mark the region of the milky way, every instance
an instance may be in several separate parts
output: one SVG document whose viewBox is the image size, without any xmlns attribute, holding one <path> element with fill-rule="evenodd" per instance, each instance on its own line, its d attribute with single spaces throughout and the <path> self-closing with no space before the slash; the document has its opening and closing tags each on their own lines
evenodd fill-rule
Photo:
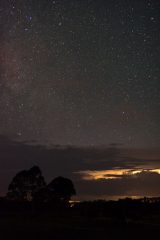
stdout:
<svg viewBox="0 0 160 240">
<path fill-rule="evenodd" d="M 25 140 L 29 142 L 33 140 L 43 144 L 82 145 L 106 145 L 112 142 L 131 146 L 156 147 L 160 145 L 160 117 L 159 113 L 160 99 L 159 89 L 160 63 L 159 59 L 160 53 L 160 2 L 155 0 L 108 1 L 100 0 L 85 1 L 47 0 L 43 1 L 27 0 L 2 0 L 0 6 L 0 35 L 0 58 L 1 62 L 0 73 L 0 133 L 21 141 Z"/>
</svg>

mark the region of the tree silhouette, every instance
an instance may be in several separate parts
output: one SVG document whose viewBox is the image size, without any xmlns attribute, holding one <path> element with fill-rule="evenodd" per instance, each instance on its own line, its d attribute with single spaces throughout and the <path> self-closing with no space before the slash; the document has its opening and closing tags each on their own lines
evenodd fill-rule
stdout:
<svg viewBox="0 0 160 240">
<path fill-rule="evenodd" d="M 13 177 L 13 178 L 10 184 L 9 184 L 7 197 L 10 199 L 15 200 L 23 200 L 32 201 L 33 199 L 34 194 L 42 188 L 46 186 L 45 182 L 40 169 L 38 166 L 33 166 L 32 168 L 28 170 L 24 170 L 17 173 L 15 177 Z"/>
<path fill-rule="evenodd" d="M 45 187 L 44 187 L 40 189 L 38 190 L 40 191 L 35 192 L 34 196 L 34 200 L 36 204 L 41 204 L 45 203 L 45 204 L 50 202 L 52 199 L 52 194 L 47 187 L 46 185 Z"/>
<path fill-rule="evenodd" d="M 48 184 L 48 188 L 51 193 L 52 199 L 53 200 L 65 203 L 69 202 L 70 199 L 72 195 L 75 195 L 76 193 L 74 186 L 71 180 L 67 178 L 62 177 L 58 177 L 54 179 Z"/>
</svg>

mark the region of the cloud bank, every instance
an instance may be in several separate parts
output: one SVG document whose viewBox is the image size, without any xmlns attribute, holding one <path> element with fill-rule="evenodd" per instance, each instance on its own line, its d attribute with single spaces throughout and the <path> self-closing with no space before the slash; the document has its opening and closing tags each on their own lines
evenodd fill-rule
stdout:
<svg viewBox="0 0 160 240">
<path fill-rule="evenodd" d="M 19 142 L 8 138 L 4 136 L 0 136 L 0 191 L 1 195 L 6 193 L 8 185 L 15 174 L 22 169 L 27 169 L 35 165 L 40 166 L 47 182 L 51 181 L 55 176 L 63 176 L 73 179 L 77 193 L 76 199 L 87 199 L 108 198 L 128 196 L 160 196 L 160 150 L 156 149 L 130 149 L 123 146 L 118 146 L 114 144 L 107 146 L 87 147 L 65 146 L 46 146 L 38 145 L 35 143 Z"/>
</svg>

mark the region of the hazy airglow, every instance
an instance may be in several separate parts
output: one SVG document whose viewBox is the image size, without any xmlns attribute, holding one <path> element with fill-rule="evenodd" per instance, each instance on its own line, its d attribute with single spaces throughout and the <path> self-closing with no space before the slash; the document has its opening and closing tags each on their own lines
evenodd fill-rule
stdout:
<svg viewBox="0 0 160 240">
<path fill-rule="evenodd" d="M 142 173 L 143 172 L 151 172 L 160 174 L 160 169 L 114 169 L 110 170 L 98 170 L 100 171 L 95 170 L 91 171 L 93 170 L 81 171 L 77 173 L 81 174 L 83 179 L 86 180 L 90 180 L 107 179 L 114 179 L 121 178 L 125 176 L 131 176 Z"/>
</svg>

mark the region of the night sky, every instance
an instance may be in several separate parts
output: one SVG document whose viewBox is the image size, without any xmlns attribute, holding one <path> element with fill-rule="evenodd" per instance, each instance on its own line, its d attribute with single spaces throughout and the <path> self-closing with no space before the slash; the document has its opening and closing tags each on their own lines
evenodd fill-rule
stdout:
<svg viewBox="0 0 160 240">
<path fill-rule="evenodd" d="M 84 195 L 95 195 L 98 188 L 98 182 L 105 189 L 105 184 L 110 184 L 113 179 L 107 180 L 104 175 L 105 183 L 100 182 L 96 179 L 86 179 L 86 175 L 91 173 L 87 171 L 102 171 L 120 169 L 129 169 L 126 175 L 140 165 L 140 170 L 133 175 L 153 175 L 160 179 L 159 172 L 142 172 L 146 167 L 152 170 L 160 168 L 160 153 L 158 149 L 160 145 L 160 92 L 160 1 L 154 0 L 35 0 L 1 0 L 0 5 L 0 129 L 1 141 L 1 170 L 3 186 L 7 184 L 13 174 L 18 170 L 36 163 L 40 165 L 44 171 L 47 178 L 51 178 L 50 168 L 52 164 L 53 174 L 62 174 L 75 179 L 82 195 L 83 191 L 82 185 L 89 184 L 88 189 L 94 189 L 90 193 L 86 191 Z M 60 171 L 58 160 L 50 165 L 52 153 L 45 163 L 32 160 L 28 161 L 23 159 L 14 165 L 16 159 L 4 154 L 4 143 L 8 147 L 18 145 L 23 149 L 25 144 L 32 149 L 37 144 L 54 151 L 55 145 L 63 146 L 62 152 L 70 146 L 73 152 L 70 163 L 70 151 L 66 156 L 56 155 L 62 162 Z M 125 186 L 122 193 L 116 192 L 115 179 L 114 184 L 109 187 L 113 190 L 110 195 L 126 194 Z M 73 155 L 78 166 L 74 168 Z M 5 166 L 3 159 L 4 155 L 8 161 Z M 83 153 L 81 158 L 75 154 Z M 99 195 L 105 195 L 104 189 Z M 110 149 L 115 153 L 110 156 Z M 95 148 L 98 153 L 94 155 Z M 84 153 L 84 148 L 89 150 Z M 133 193 L 131 188 L 128 192 Z"/>
</svg>

